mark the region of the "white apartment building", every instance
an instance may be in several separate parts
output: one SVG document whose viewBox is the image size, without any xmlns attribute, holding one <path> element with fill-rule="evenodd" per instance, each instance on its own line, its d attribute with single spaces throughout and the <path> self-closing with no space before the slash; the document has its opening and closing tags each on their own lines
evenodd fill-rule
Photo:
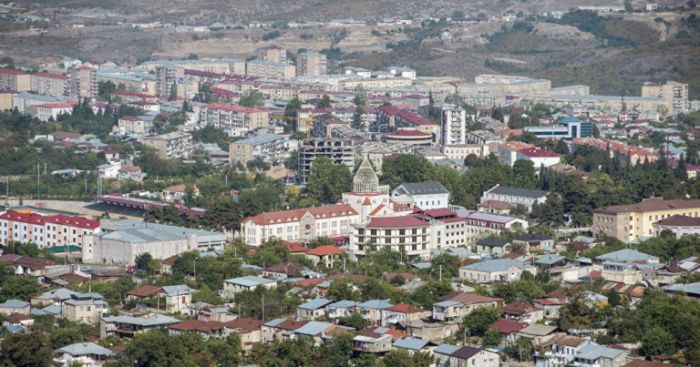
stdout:
<svg viewBox="0 0 700 367">
<path fill-rule="evenodd" d="M 409 183 L 405 183 L 399 186 L 392 191 L 392 197 L 398 199 L 408 198 L 412 200 L 415 206 L 421 209 L 425 210 L 443 208 L 447 208 L 449 204 L 449 192 L 443 185 L 436 181 L 429 181 L 431 182 Z"/>
<path fill-rule="evenodd" d="M 81 246 L 85 237 L 94 233 L 101 233 L 100 221 L 76 216 L 68 216 L 60 214 L 44 216 L 36 213 L 8 210 L 0 215 L 0 244 L 5 245 L 13 241 L 24 243 L 34 243 L 41 247 L 49 247 L 73 245 Z"/>
<path fill-rule="evenodd" d="M 184 132 L 172 132 L 165 134 L 146 138 L 142 141 L 145 145 L 153 147 L 157 152 L 161 159 L 188 158 L 191 154 L 193 149 L 192 140 L 192 135 Z"/>
<path fill-rule="evenodd" d="M 442 110 L 442 121 L 441 144 L 443 145 L 467 144 L 467 127 L 466 112 L 464 109 L 460 108 L 449 107 Z"/>
<path fill-rule="evenodd" d="M 503 202 L 507 203 L 512 206 L 521 205 L 526 207 L 530 213 L 534 204 L 541 204 L 546 203 L 548 192 L 540 190 L 503 186 L 498 184 L 487 191 L 485 191 L 482 195 L 480 202 L 483 203 L 489 200 Z"/>
<path fill-rule="evenodd" d="M 305 242 L 321 237 L 345 236 L 350 234 L 352 226 L 360 221 L 360 214 L 349 205 L 327 205 L 319 207 L 267 212 L 251 217 L 245 218 L 241 224 L 241 232 L 247 245 L 252 246 L 258 246 L 263 242 L 271 238 L 289 241 Z"/>
</svg>

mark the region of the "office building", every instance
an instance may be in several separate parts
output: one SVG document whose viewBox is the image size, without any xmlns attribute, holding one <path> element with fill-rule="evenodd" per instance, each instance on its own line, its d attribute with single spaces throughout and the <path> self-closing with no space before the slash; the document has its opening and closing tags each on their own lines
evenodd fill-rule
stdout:
<svg viewBox="0 0 700 367">
<path fill-rule="evenodd" d="M 531 127 L 533 126 L 524 127 L 523 131 L 534 135 L 540 139 L 562 139 L 571 140 L 577 138 L 593 137 L 593 125 L 591 121 L 582 121 L 573 116 L 566 116 L 558 122 L 558 126 L 544 127 L 539 126 Z"/>
</svg>

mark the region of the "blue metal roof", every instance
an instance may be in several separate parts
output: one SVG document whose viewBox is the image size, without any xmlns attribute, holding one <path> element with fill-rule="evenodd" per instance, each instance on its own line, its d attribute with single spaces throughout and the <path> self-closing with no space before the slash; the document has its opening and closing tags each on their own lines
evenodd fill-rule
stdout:
<svg viewBox="0 0 700 367">
<path fill-rule="evenodd" d="M 1 304 L 0 302 L 0 308 L 21 308 L 28 307 L 30 304 L 27 302 L 15 299 L 10 299 Z"/>
<path fill-rule="evenodd" d="M 304 309 L 315 310 L 323 307 L 331 303 L 331 301 L 327 299 L 323 298 L 318 298 L 309 301 L 298 306 L 298 308 Z"/>
<path fill-rule="evenodd" d="M 388 298 L 384 300 L 369 300 L 364 302 L 359 305 L 360 308 L 369 309 L 381 309 L 388 308 L 394 306 L 389 302 Z"/>
<path fill-rule="evenodd" d="M 330 309 L 351 308 L 358 306 L 358 302 L 349 300 L 341 300 L 331 304 L 328 306 Z"/>
<path fill-rule="evenodd" d="M 615 251 L 605 254 L 596 257 L 596 259 L 601 261 L 606 260 L 620 262 L 646 261 L 656 260 L 657 258 L 653 256 L 646 254 L 636 250 L 630 249 L 623 249 L 621 250 Z"/>
<path fill-rule="evenodd" d="M 449 307 L 458 306 L 462 305 L 462 303 L 457 301 L 450 300 L 446 300 L 444 301 L 438 302 L 433 304 L 433 306 L 444 307 Z"/>
<path fill-rule="evenodd" d="M 462 347 L 448 344 L 441 344 L 433 349 L 434 354 L 435 353 L 449 356 L 450 355 Z"/>
<path fill-rule="evenodd" d="M 66 353 L 72 356 L 94 355 L 101 356 L 109 356 L 113 354 L 110 350 L 100 346 L 94 343 L 88 342 L 84 343 L 77 343 L 65 346 L 57 350 L 60 353 Z"/>
<path fill-rule="evenodd" d="M 425 340 L 411 337 L 406 337 L 408 338 L 399 339 L 394 342 L 394 346 L 400 348 L 413 350 L 418 351 L 425 347 L 429 342 Z"/>
<path fill-rule="evenodd" d="M 517 267 L 523 270 L 525 270 L 532 267 L 521 262 L 509 259 L 497 259 L 495 260 L 488 260 L 464 266 L 459 269 L 463 269 L 490 273 L 493 272 L 500 272 L 505 271 L 512 267 Z"/>
<path fill-rule="evenodd" d="M 314 336 L 318 335 L 322 333 L 331 326 L 334 325 L 328 322 L 316 321 L 310 321 L 303 326 L 293 331 L 298 334 L 310 336 Z"/>
<path fill-rule="evenodd" d="M 225 282 L 239 285 L 249 287 L 257 286 L 276 282 L 270 279 L 262 278 L 254 276 L 244 276 L 242 277 L 234 278 L 226 280 Z"/>
</svg>

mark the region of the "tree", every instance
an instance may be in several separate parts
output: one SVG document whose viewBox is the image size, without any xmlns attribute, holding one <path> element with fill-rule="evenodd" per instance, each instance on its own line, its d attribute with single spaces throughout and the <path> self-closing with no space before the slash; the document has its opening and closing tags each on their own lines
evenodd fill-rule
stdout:
<svg viewBox="0 0 700 367">
<path fill-rule="evenodd" d="M 655 326 L 646 330 L 641 337 L 641 350 L 643 354 L 649 357 L 659 355 L 672 355 L 676 350 L 676 341 L 673 335 L 661 327 Z"/>
<path fill-rule="evenodd" d="M 133 363 L 133 367 L 156 367 L 179 366 L 194 367 L 195 365 L 192 354 L 187 349 L 183 340 L 179 337 L 170 337 L 164 331 L 158 330 L 152 330 L 145 333 L 137 334 L 131 342 L 127 345 L 126 353 L 128 357 Z"/>
<path fill-rule="evenodd" d="M 36 278 L 31 276 L 23 275 L 21 276 L 13 276 L 6 279 L 2 284 L 2 289 L 0 289 L 0 302 L 3 302 L 9 299 L 13 299 L 28 300 L 33 295 L 39 292 L 41 288 L 38 283 Z"/>
<path fill-rule="evenodd" d="M 284 115 L 288 128 L 285 129 L 286 132 L 298 131 L 298 126 L 296 126 L 297 122 L 298 124 L 297 117 L 298 110 L 301 108 L 302 104 L 298 97 L 294 97 L 293 99 L 289 101 L 285 107 Z"/>
<path fill-rule="evenodd" d="M 342 193 L 350 190 L 352 185 L 352 175 L 349 169 L 344 164 L 335 165 L 328 159 L 324 157 L 319 157 L 313 161 L 307 184 L 307 189 L 310 195 L 320 202 L 325 203 L 336 203 L 340 198 Z"/>
<path fill-rule="evenodd" d="M 136 268 L 140 270 L 147 271 L 149 270 L 149 264 L 153 258 L 151 254 L 147 252 L 139 254 L 135 256 L 135 264 Z"/>
<path fill-rule="evenodd" d="M 331 101 L 329 96 L 324 94 L 318 104 L 318 107 L 321 108 L 327 108 L 331 107 Z"/>
<path fill-rule="evenodd" d="M 29 334 L 21 333 L 11 334 L 5 336 L 0 345 L 0 350 L 3 350 L 0 354 L 0 365 L 11 367 L 40 367 L 44 366 L 49 367 L 52 363 L 52 349 L 47 339 L 44 335 L 36 333 Z"/>
<path fill-rule="evenodd" d="M 109 81 L 100 81 L 98 84 L 98 98 L 103 99 L 101 100 L 111 101 L 111 94 L 115 92 L 117 88 L 115 84 L 111 81 L 107 80 Z"/>
<path fill-rule="evenodd" d="M 170 101 L 175 101 L 177 98 L 177 84 L 175 83 L 174 82 L 171 86 L 168 99 Z"/>
<path fill-rule="evenodd" d="M 320 355 L 323 357 L 318 362 L 318 366 L 323 367 L 336 367 L 349 366 L 353 353 L 352 347 L 353 335 L 350 333 L 342 333 L 325 341 L 320 348 Z"/>
<path fill-rule="evenodd" d="M 262 93 L 257 90 L 251 89 L 244 92 L 241 96 L 239 100 L 239 105 L 247 107 L 254 107 L 263 106 L 265 99 Z"/>
<path fill-rule="evenodd" d="M 359 330 L 363 329 L 369 326 L 368 320 L 365 320 L 362 315 L 358 312 L 351 312 L 348 317 L 341 318 L 340 323 L 343 325 L 349 326 Z"/>
<path fill-rule="evenodd" d="M 526 160 L 516 160 L 514 164 L 512 169 L 513 177 L 513 185 L 519 187 L 532 188 L 536 187 L 535 170 L 534 166 L 532 161 Z"/>
<path fill-rule="evenodd" d="M 500 315 L 500 311 L 498 308 L 488 307 L 480 307 L 467 314 L 464 318 L 464 326 L 471 335 L 483 335 L 492 323 L 496 321 Z"/>
<path fill-rule="evenodd" d="M 530 360 L 534 354 L 536 350 L 534 345 L 531 339 L 527 338 L 518 338 L 516 342 L 509 345 L 504 349 L 505 354 L 511 357 L 520 361 L 525 361 Z"/>
<path fill-rule="evenodd" d="M 327 298 L 333 301 L 348 300 L 353 300 L 358 298 L 356 294 L 353 290 L 353 286 L 346 280 L 339 279 L 332 282 L 328 289 L 327 294 Z"/>
<path fill-rule="evenodd" d="M 502 339 L 501 333 L 497 331 L 498 330 L 492 328 L 488 328 L 484 334 L 484 335 L 481 342 L 484 347 L 491 348 L 495 347 L 499 345 Z"/>
<path fill-rule="evenodd" d="M 231 334 L 227 340 L 222 340 L 214 338 L 208 339 L 205 344 L 205 350 L 210 354 L 215 366 L 225 367 L 226 366 L 236 366 L 240 363 L 241 341 L 240 336 L 236 334 Z"/>
</svg>

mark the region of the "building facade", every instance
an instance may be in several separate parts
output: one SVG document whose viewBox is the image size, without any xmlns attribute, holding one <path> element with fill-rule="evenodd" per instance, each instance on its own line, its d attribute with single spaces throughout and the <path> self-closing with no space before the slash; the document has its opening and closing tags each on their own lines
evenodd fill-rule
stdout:
<svg viewBox="0 0 700 367">
<path fill-rule="evenodd" d="M 6 245 L 10 242 L 34 243 L 41 247 L 51 247 L 73 245 L 81 246 L 85 237 L 101 232 L 100 221 L 88 219 L 79 216 L 53 215 L 44 216 L 33 212 L 24 212 L 9 210 L 0 215 L 0 244 Z"/>
<path fill-rule="evenodd" d="M 333 138 L 312 138 L 299 141 L 297 152 L 298 162 L 297 169 L 298 179 L 302 184 L 306 184 L 314 160 L 318 157 L 323 157 L 328 159 L 335 165 L 346 165 L 351 171 L 354 169 L 355 157 L 355 148 L 352 140 L 339 139 Z"/>
<path fill-rule="evenodd" d="M 298 54 L 296 58 L 296 76 L 317 76 L 326 74 L 327 70 L 327 59 L 326 55 L 315 51 L 307 51 Z"/>
<path fill-rule="evenodd" d="M 155 149 L 160 159 L 167 160 L 167 159 L 184 158 L 190 157 L 193 149 L 192 138 L 191 134 L 184 132 L 173 132 L 165 134 L 145 138 L 142 143 Z"/>
</svg>

